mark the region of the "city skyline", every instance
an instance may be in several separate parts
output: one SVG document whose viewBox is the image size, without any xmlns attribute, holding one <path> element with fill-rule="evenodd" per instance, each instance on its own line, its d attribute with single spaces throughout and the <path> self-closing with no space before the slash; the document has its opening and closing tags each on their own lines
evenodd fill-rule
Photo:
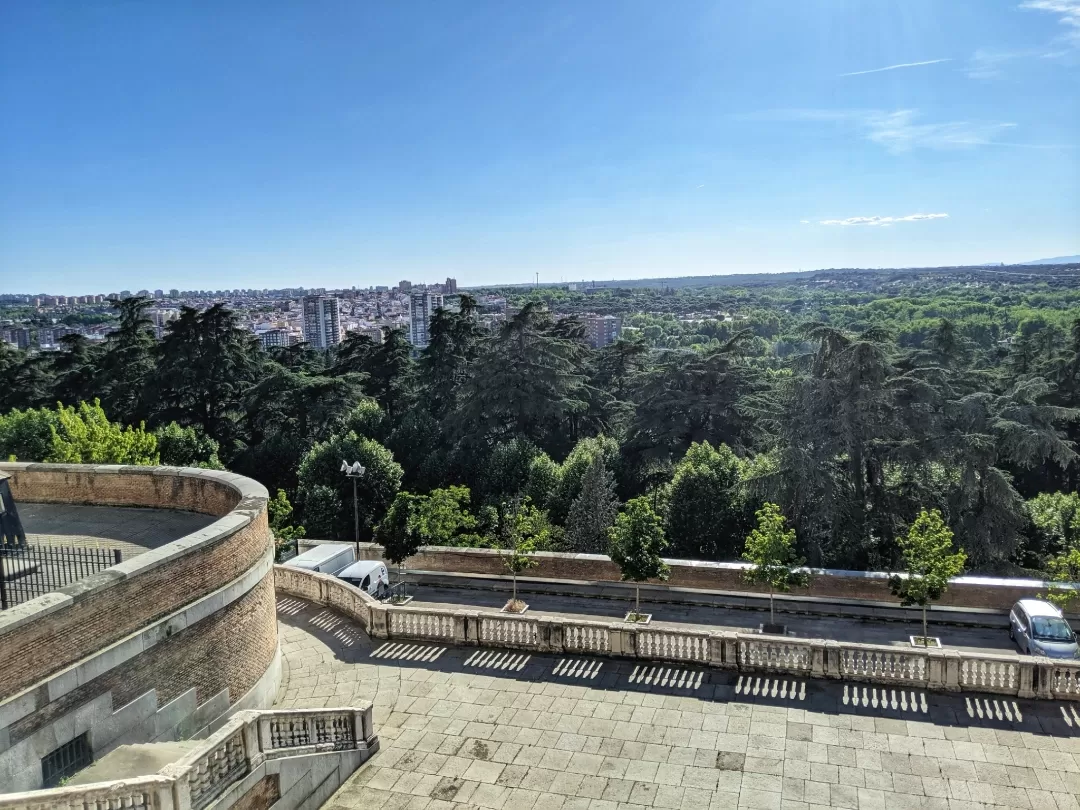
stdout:
<svg viewBox="0 0 1080 810">
<path fill-rule="evenodd" d="M 1080 252 L 1080 138 L 1076 133 L 1080 77 L 1080 0 L 981 0 L 792 4 L 767 0 L 739 7 L 687 2 L 674 14 L 643 1 L 609 6 L 554 3 L 532 8 L 476 3 L 465 9 L 411 4 L 365 9 L 341 2 L 287 10 L 240 2 L 210 17 L 196 8 L 45 3 L 10 8 L 0 39 L 0 109 L 10 123 L 0 134 L 0 292 L 51 291 L 75 294 L 158 287 L 206 288 L 359 287 L 455 275 L 464 286 L 592 280 L 786 271 L 833 267 L 932 266 L 1025 261 Z"/>
</svg>

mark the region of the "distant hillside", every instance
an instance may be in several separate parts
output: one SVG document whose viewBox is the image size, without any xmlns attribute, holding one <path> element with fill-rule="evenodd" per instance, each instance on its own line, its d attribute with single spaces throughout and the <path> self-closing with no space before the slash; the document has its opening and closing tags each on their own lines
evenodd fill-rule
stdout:
<svg viewBox="0 0 1080 810">
<path fill-rule="evenodd" d="M 1080 255 L 1073 255 L 1069 256 L 1065 256 L 1035 260 L 1023 263 L 1026 265 L 1054 265 L 1080 263 Z"/>
</svg>

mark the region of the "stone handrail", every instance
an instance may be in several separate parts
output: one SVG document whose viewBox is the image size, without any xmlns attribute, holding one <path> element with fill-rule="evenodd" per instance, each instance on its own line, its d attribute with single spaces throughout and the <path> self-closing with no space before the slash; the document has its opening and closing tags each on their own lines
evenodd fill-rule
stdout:
<svg viewBox="0 0 1080 810">
<path fill-rule="evenodd" d="M 98 810 L 102 808 L 131 808 L 135 810 L 202 810 L 267 760 L 342 750 L 376 750 L 378 742 L 373 724 L 371 703 L 358 708 L 248 711 L 237 712 L 224 726 L 177 762 L 167 765 L 157 774 L 99 783 L 0 795 L 0 810 Z"/>
<path fill-rule="evenodd" d="M 988 692 L 1025 697 L 1080 700 L 1080 662 L 1007 654 L 982 654 L 950 649 L 923 649 L 721 631 L 707 631 L 634 625 L 623 622 L 584 621 L 545 616 L 398 606 L 381 603 L 358 589 L 329 575 L 276 565 L 276 590 L 337 609 L 362 624 L 373 638 L 434 641 L 453 644 L 529 650 L 558 654 L 609 655 L 645 660 L 697 664 L 748 673 L 768 673 L 924 688 L 934 690 Z"/>
</svg>

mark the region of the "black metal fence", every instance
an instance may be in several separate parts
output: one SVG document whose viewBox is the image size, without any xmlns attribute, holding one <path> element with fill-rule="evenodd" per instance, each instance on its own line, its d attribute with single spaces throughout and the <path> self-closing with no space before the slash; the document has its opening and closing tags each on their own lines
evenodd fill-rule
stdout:
<svg viewBox="0 0 1080 810">
<path fill-rule="evenodd" d="M 120 550 L 103 548 L 14 545 L 0 544 L 0 610 L 5 610 L 13 606 L 66 586 L 119 563 L 122 558 Z"/>
</svg>

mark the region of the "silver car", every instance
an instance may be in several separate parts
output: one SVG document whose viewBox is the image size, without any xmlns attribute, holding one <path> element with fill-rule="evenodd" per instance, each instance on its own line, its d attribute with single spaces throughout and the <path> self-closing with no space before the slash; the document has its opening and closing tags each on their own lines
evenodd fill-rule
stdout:
<svg viewBox="0 0 1080 810">
<path fill-rule="evenodd" d="M 1080 659 L 1080 648 L 1077 643 L 1077 637 L 1058 608 L 1044 601 L 1032 599 L 1024 599 L 1017 602 L 1010 611 L 1010 638 L 1014 640 L 1022 652 L 1060 659 Z"/>
</svg>

